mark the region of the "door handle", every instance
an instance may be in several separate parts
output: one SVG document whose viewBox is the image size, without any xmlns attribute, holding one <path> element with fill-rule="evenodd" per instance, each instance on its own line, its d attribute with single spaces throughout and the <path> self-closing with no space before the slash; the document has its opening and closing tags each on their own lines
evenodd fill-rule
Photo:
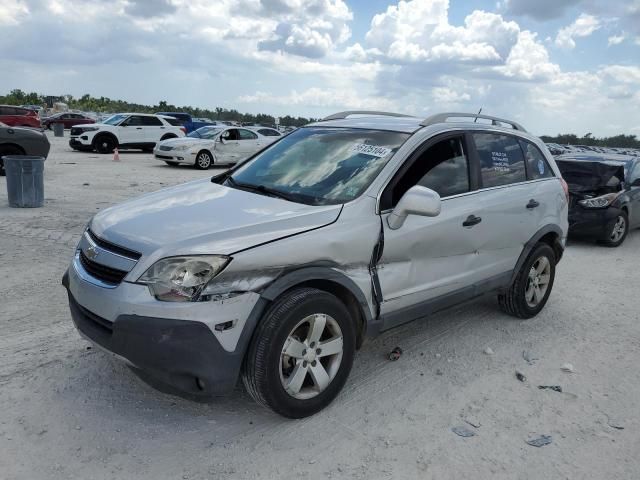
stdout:
<svg viewBox="0 0 640 480">
<path fill-rule="evenodd" d="M 541 204 L 535 200 L 533 199 L 532 198 L 526 206 L 527 209 L 533 209 L 539 206 Z"/>
<path fill-rule="evenodd" d="M 481 217 L 478 217 L 474 215 L 471 215 L 467 217 L 467 219 L 461 224 L 465 227 L 471 227 L 478 224 L 482 221 Z"/>
</svg>

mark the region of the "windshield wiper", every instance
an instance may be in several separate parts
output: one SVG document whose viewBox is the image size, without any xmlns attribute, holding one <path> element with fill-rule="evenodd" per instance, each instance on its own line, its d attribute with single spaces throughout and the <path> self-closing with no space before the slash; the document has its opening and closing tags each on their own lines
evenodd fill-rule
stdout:
<svg viewBox="0 0 640 480">
<path fill-rule="evenodd" d="M 257 192 L 289 201 L 296 202 L 295 196 L 267 187 L 263 185 L 256 185 L 239 182 L 236 181 L 230 176 L 225 179 L 232 185 L 240 189 Z"/>
</svg>

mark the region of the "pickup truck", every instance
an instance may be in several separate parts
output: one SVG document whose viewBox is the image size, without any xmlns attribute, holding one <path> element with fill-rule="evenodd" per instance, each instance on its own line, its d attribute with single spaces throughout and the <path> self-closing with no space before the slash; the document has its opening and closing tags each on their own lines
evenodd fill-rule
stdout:
<svg viewBox="0 0 640 480">
<path fill-rule="evenodd" d="M 160 115 L 169 116 L 173 117 L 179 120 L 185 128 L 187 134 L 202 127 L 215 125 L 215 123 L 209 122 L 205 122 L 195 121 L 191 115 L 187 113 L 179 112 L 159 112 L 155 115 Z"/>
</svg>

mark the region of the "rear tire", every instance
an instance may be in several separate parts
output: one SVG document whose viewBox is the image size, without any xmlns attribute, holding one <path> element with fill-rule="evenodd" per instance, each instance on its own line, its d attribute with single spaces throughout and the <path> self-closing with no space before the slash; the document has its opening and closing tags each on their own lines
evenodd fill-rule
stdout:
<svg viewBox="0 0 640 480">
<path fill-rule="evenodd" d="M 6 172 L 4 168 L 4 163 L 1 157 L 5 156 L 14 155 L 25 155 L 25 152 L 20 147 L 12 145 L 4 145 L 0 147 L 0 176 L 5 176 Z"/>
<path fill-rule="evenodd" d="M 273 304 L 256 328 L 253 339 L 244 361 L 242 377 L 246 389 L 256 402 L 286 417 L 301 418 L 315 414 L 331 403 L 341 390 L 350 372 L 354 356 L 356 340 L 354 322 L 344 304 L 332 294 L 312 288 L 299 288 L 286 293 Z"/>
<path fill-rule="evenodd" d="M 528 319 L 537 315 L 545 305 L 551 292 L 553 286 L 555 275 L 556 258 L 553 250 L 547 243 L 538 243 L 533 249 L 523 264 L 514 281 L 507 291 L 498 295 L 499 306 L 505 313 L 523 319 Z"/>
<path fill-rule="evenodd" d="M 160 141 L 169 140 L 167 139 L 177 138 L 177 135 L 170 133 L 168 134 L 166 134 L 161 137 Z"/>
<path fill-rule="evenodd" d="M 94 148 L 98 153 L 105 154 L 113 153 L 114 149 L 118 147 L 118 143 L 116 139 L 110 135 L 99 135 L 93 142 Z"/>
<path fill-rule="evenodd" d="M 629 230 L 628 214 L 623 210 L 620 214 L 607 225 L 607 232 L 601 241 L 605 246 L 613 248 L 620 246 L 625 240 Z"/>
</svg>

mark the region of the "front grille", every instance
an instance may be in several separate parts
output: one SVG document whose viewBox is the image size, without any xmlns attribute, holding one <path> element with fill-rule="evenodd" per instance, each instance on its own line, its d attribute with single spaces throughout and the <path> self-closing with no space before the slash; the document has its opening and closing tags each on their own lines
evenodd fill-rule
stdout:
<svg viewBox="0 0 640 480">
<path fill-rule="evenodd" d="M 159 148 L 159 150 L 164 151 L 170 151 L 174 148 L 172 146 L 166 145 L 161 145 Z"/>
<path fill-rule="evenodd" d="M 87 230 L 88 235 L 94 243 L 112 252 L 132 259 L 137 260 L 141 257 L 141 253 L 114 244 L 98 237 L 90 230 Z"/>
<path fill-rule="evenodd" d="M 74 127 L 72 127 L 70 131 L 70 135 L 73 136 L 77 136 L 81 134 L 82 132 L 82 128 Z"/>
<path fill-rule="evenodd" d="M 91 260 L 80 250 L 80 261 L 84 269 L 92 276 L 108 284 L 115 285 L 120 284 L 128 272 L 108 267 L 100 264 Z"/>
</svg>

